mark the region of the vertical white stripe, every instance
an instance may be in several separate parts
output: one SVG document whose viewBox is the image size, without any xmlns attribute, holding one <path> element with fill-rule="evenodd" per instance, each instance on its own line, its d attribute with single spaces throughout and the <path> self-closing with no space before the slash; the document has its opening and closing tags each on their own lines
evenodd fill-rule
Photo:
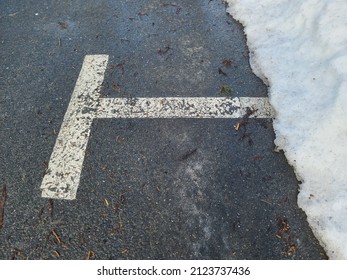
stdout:
<svg viewBox="0 0 347 280">
<path fill-rule="evenodd" d="M 87 55 L 84 60 L 82 68 L 77 81 L 67 110 L 58 136 L 49 163 L 47 172 L 44 177 L 41 187 L 42 191 L 42 197 L 66 199 L 75 199 L 87 145 L 92 122 L 96 115 L 99 99 L 99 90 L 104 78 L 104 74 L 108 60 L 108 55 Z"/>
</svg>

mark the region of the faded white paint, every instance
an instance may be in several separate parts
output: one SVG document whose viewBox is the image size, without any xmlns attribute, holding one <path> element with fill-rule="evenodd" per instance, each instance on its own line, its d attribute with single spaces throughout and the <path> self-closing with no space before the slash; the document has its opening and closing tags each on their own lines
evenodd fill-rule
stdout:
<svg viewBox="0 0 347 280">
<path fill-rule="evenodd" d="M 97 118 L 242 118 L 247 112 L 248 107 L 254 112 L 248 117 L 253 118 L 270 118 L 274 117 L 274 111 L 266 98 L 243 97 L 239 98 L 215 97 L 175 97 L 143 98 L 100 98 L 100 90 L 108 60 L 108 55 L 87 55 L 85 59 L 60 130 L 54 149 L 51 156 L 47 172 L 43 179 L 41 187 L 42 191 L 42 197 L 62 199 L 75 199 L 82 169 L 84 158 L 93 120 Z"/>
<path fill-rule="evenodd" d="M 83 162 L 92 122 L 96 115 L 99 99 L 99 88 L 103 81 L 108 59 L 108 55 L 87 55 L 84 60 L 80 74 L 77 81 L 68 107 L 59 133 L 49 162 L 48 169 L 41 185 L 42 193 L 42 197 L 66 199 L 74 199 L 78 188 Z"/>
<path fill-rule="evenodd" d="M 97 112 L 97 118 L 242 118 L 246 113 L 248 107 L 254 112 L 250 117 L 265 118 L 271 118 L 274 114 L 271 106 L 268 102 L 268 98 L 251 98 L 245 97 L 241 98 L 211 97 L 162 97 L 160 98 L 104 98 L 100 99 L 100 105 Z"/>
</svg>

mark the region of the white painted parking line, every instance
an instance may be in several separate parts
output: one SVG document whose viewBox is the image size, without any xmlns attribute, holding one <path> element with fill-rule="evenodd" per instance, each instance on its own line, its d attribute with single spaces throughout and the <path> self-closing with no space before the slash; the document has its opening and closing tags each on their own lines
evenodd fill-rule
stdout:
<svg viewBox="0 0 347 280">
<path fill-rule="evenodd" d="M 61 199 L 75 199 L 80 179 L 84 158 L 93 120 L 97 118 L 217 118 L 221 119 L 230 118 L 242 118 L 247 112 L 248 107 L 254 112 L 248 117 L 253 118 L 274 118 L 274 112 L 267 98 L 245 97 L 236 98 L 218 97 L 181 97 L 137 98 L 100 98 L 100 90 L 108 60 L 108 55 L 87 55 L 85 59 L 73 93 L 51 156 L 47 171 L 41 185 L 42 197 Z"/>
<path fill-rule="evenodd" d="M 99 100 L 99 88 L 103 81 L 108 59 L 108 55 L 87 55 L 84 60 L 80 74 L 77 81 L 68 107 L 59 133 L 50 159 L 47 171 L 45 175 L 41 186 L 42 192 L 42 197 L 50 198 L 71 199 L 75 198 L 80 179 L 83 162 L 92 122 L 95 117 L 97 107 Z"/>
<path fill-rule="evenodd" d="M 97 118 L 242 118 L 246 113 L 248 107 L 254 112 L 250 117 L 253 118 L 271 118 L 274 114 L 273 110 L 267 98 L 256 98 L 244 97 L 238 98 L 210 97 L 170 97 L 166 98 L 104 98 L 100 99 L 100 105 L 97 111 Z"/>
</svg>

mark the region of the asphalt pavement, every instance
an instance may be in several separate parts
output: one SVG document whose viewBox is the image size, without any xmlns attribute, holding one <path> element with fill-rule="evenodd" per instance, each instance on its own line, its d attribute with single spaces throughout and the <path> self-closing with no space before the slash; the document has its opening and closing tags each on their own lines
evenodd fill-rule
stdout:
<svg viewBox="0 0 347 280">
<path fill-rule="evenodd" d="M 97 119 L 93 121 L 76 200 L 42 199 L 40 187 L 44 175 L 85 56 L 93 54 L 108 54 L 109 59 L 101 92 L 101 97 L 116 98 L 164 97 L 267 97 L 267 87 L 251 71 L 248 52 L 242 26 L 227 14 L 223 0 L 177 1 L 164 0 L 36 1 L 4 0 L 0 4 L 0 193 L 0 259 L 275 259 L 325 259 L 326 255 L 311 231 L 304 213 L 296 204 L 299 183 L 282 153 L 275 152 L 272 119 Z"/>
</svg>

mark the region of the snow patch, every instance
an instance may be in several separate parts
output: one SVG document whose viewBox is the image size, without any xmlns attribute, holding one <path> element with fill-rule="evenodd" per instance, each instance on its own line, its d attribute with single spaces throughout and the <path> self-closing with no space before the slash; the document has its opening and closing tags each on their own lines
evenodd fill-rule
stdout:
<svg viewBox="0 0 347 280">
<path fill-rule="evenodd" d="M 347 100 L 347 2 L 343 0 L 227 0 L 229 5 L 228 12 L 245 26 L 252 70 L 269 86 L 270 101 L 276 111 L 277 116 L 274 122 L 276 137 L 275 144 L 284 151 L 289 163 L 293 166 L 298 178 L 302 181 L 298 198 L 298 204 L 307 214 L 309 223 L 318 239 L 325 248 L 330 259 L 347 259 L 347 112 L 346 108 Z"/>
</svg>

